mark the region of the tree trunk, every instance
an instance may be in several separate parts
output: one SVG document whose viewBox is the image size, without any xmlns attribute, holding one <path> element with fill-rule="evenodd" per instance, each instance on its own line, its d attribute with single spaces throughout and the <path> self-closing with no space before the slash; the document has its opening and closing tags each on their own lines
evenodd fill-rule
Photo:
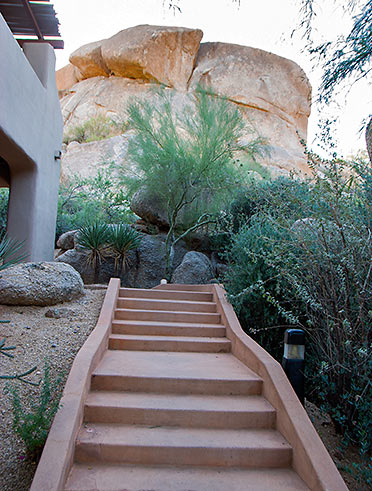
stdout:
<svg viewBox="0 0 372 491">
<path fill-rule="evenodd" d="M 366 128 L 365 135 L 367 150 L 371 164 L 372 164 L 372 116 Z"/>
</svg>

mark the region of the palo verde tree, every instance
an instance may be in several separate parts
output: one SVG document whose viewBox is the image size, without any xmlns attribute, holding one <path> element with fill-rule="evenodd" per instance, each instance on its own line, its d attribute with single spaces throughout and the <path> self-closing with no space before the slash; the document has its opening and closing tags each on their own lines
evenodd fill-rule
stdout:
<svg viewBox="0 0 372 491">
<path fill-rule="evenodd" d="M 248 156 L 252 156 L 261 149 L 263 143 L 258 137 L 243 147 L 239 143 L 244 124 L 240 111 L 224 98 L 217 96 L 206 90 L 198 88 L 183 109 L 176 111 L 172 99 L 172 92 L 166 89 L 157 91 L 152 101 L 137 101 L 130 104 L 128 110 L 128 120 L 131 128 L 135 130 L 135 137 L 130 141 L 128 155 L 134 169 L 134 175 L 131 180 L 124 174 L 125 185 L 130 187 L 132 192 L 144 187 L 151 194 L 156 195 L 167 214 L 169 226 L 165 248 L 166 273 L 168 280 L 171 276 L 175 244 L 189 233 L 210 222 L 213 206 L 217 202 L 221 203 L 223 196 L 242 184 L 242 172 L 245 166 L 234 165 L 233 157 L 236 151 L 244 149 Z M 181 216 L 191 206 L 195 212 L 193 218 L 188 221 L 186 228 L 178 228 Z"/>
</svg>

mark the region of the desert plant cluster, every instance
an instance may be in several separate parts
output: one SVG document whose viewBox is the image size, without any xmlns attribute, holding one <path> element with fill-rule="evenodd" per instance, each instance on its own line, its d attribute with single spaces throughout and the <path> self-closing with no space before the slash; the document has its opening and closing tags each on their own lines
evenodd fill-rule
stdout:
<svg viewBox="0 0 372 491">
<path fill-rule="evenodd" d="M 365 161 L 346 162 L 339 159 L 323 161 L 309 154 L 309 163 L 313 173 L 309 180 L 299 180 L 292 177 L 253 182 L 247 190 L 236 197 L 228 211 L 221 214 L 219 227 L 214 239 L 217 252 L 223 255 L 229 266 L 222 280 L 244 329 L 280 361 L 283 353 L 283 333 L 288 327 L 300 327 L 306 331 L 306 396 L 330 415 L 346 447 L 350 444 L 357 446 L 368 460 L 371 451 L 372 431 L 371 417 L 372 411 L 372 354 L 372 292 L 371 193 L 372 173 L 370 164 Z M 371 472 L 367 465 L 365 472 Z"/>
</svg>

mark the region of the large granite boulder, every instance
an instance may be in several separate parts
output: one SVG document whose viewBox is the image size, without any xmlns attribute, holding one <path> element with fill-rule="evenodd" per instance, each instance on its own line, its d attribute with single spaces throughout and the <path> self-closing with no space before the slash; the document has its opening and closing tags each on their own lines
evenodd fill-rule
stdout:
<svg viewBox="0 0 372 491">
<path fill-rule="evenodd" d="M 127 165 L 129 169 L 129 165 L 125 158 L 127 153 L 128 143 L 128 136 L 124 135 L 119 135 L 103 140 L 85 143 L 71 142 L 66 148 L 62 156 L 63 163 L 62 174 L 62 181 L 78 175 L 82 178 L 87 178 L 97 175 L 98 171 L 102 171 L 112 169 L 112 165 Z M 113 174 L 115 177 L 117 173 L 114 168 Z"/>
<path fill-rule="evenodd" d="M 307 120 L 310 114 L 311 94 L 311 87 L 305 73 L 297 64 L 290 60 L 260 49 L 227 43 L 211 42 L 212 43 L 201 43 L 195 68 L 190 83 L 190 87 L 194 88 L 201 83 L 211 87 L 215 93 L 226 97 L 233 102 L 265 111 L 271 113 L 293 125 L 295 125 L 302 137 L 306 137 L 307 125 Z"/>
<path fill-rule="evenodd" d="M 262 137 L 266 138 L 270 146 L 270 160 L 275 162 L 274 167 L 279 167 L 287 171 L 294 167 L 306 172 L 308 169 L 303 150 L 300 144 L 298 135 L 306 140 L 308 118 L 310 114 L 311 96 L 311 86 L 303 70 L 293 61 L 259 49 L 227 43 L 201 43 L 196 64 L 190 83 L 190 90 L 194 89 L 200 84 L 206 85 L 219 95 L 227 97 L 230 101 L 239 104 L 246 119 L 252 121 L 254 126 Z"/>
<path fill-rule="evenodd" d="M 140 80 L 132 80 L 119 77 L 110 76 L 109 78 L 101 76 L 82 80 L 82 81 L 72 87 L 64 96 L 61 100 L 61 110 L 65 125 L 65 131 L 69 131 L 71 127 L 83 124 L 87 120 L 101 114 L 120 120 L 124 117 L 126 108 L 130 100 L 134 98 L 140 98 L 146 96 L 151 97 L 150 84 Z"/>
<path fill-rule="evenodd" d="M 198 29 L 189 29 L 181 27 L 172 27 L 142 25 L 123 30 L 102 43 L 101 51 L 103 60 L 111 74 L 127 78 L 155 81 L 168 86 L 180 89 L 185 89 L 192 73 L 200 42 L 203 35 L 202 31 Z"/>
<path fill-rule="evenodd" d="M 69 58 L 70 63 L 78 68 L 83 78 L 87 78 L 99 76 L 109 76 L 109 71 L 102 57 L 101 48 L 103 41 L 101 40 L 84 45 L 73 52 Z"/>
<path fill-rule="evenodd" d="M 34 263 L 31 262 L 15 265 L 6 269 L 0 273 L 0 303 L 8 305 L 37 305 L 41 306 L 52 305 L 71 300 L 80 296 L 84 293 L 84 288 L 82 280 L 78 272 L 68 264 L 52 262 L 46 262 Z"/>
<path fill-rule="evenodd" d="M 211 262 L 205 254 L 194 251 L 189 251 L 184 257 L 181 263 L 174 271 L 170 282 L 180 284 L 205 284 L 210 282 L 215 276 Z"/>
</svg>

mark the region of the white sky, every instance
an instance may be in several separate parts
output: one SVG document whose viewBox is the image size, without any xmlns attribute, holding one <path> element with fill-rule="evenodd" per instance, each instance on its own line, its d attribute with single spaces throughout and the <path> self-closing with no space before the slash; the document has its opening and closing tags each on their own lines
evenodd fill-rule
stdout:
<svg viewBox="0 0 372 491">
<path fill-rule="evenodd" d="M 298 10 L 299 0 L 240 0 L 240 7 L 231 0 L 181 0 L 182 13 L 174 13 L 167 8 L 167 1 L 157 0 L 52 0 L 61 25 L 60 30 L 65 43 L 65 50 L 55 50 L 57 58 L 57 69 L 67 64 L 69 55 L 81 45 L 109 37 L 123 29 L 141 24 L 166 25 L 200 28 L 204 32 L 203 41 L 219 41 L 240 44 L 260 48 L 291 59 L 299 64 L 307 73 L 315 94 L 319 80 L 319 73 L 312 71 L 311 63 L 307 55 L 300 52 L 303 45 L 298 35 L 293 43 L 289 39 L 289 34 L 298 21 Z M 337 135 L 340 142 L 339 149 L 345 156 L 360 149 L 365 149 L 364 135 L 359 133 L 362 120 L 372 113 L 372 103 L 371 90 L 366 81 L 362 80 L 352 88 L 348 95 L 338 100 L 340 107 L 338 111 Z M 346 33 L 351 21 L 344 16 L 341 10 L 335 8 L 335 3 L 324 0 L 324 4 L 328 4 L 328 9 L 323 8 L 317 26 L 322 39 L 331 40 L 339 33 Z M 314 110 L 309 123 L 308 141 L 311 146 L 317 128 L 319 114 Z M 319 0 L 318 4 L 323 5 L 323 0 Z"/>
</svg>

